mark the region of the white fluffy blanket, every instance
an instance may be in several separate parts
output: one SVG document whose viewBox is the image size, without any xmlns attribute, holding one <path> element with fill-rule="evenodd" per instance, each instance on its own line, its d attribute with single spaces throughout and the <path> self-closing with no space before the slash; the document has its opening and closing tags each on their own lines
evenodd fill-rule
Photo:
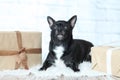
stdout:
<svg viewBox="0 0 120 80">
<path fill-rule="evenodd" d="M 89 77 L 102 76 L 107 74 L 99 72 L 98 72 L 91 69 L 91 63 L 87 62 L 82 62 L 84 63 L 80 64 L 79 69 L 80 67 L 80 72 L 73 72 L 70 68 L 64 67 L 59 66 L 55 67 L 54 66 L 49 68 L 45 71 L 38 71 L 38 70 L 41 66 L 42 65 L 37 65 L 37 66 L 30 68 L 32 69 L 26 70 L 22 69 L 14 70 L 8 70 L 0 71 L 0 80 L 3 80 L 3 77 L 6 78 L 3 76 L 7 75 L 7 77 L 13 76 L 12 77 L 12 78 L 16 76 L 20 76 L 18 77 L 22 76 L 21 79 L 22 77 L 26 79 L 24 80 L 35 80 L 33 79 L 38 80 L 40 80 L 40 78 L 45 79 L 50 79 L 48 80 L 55 79 L 55 80 L 59 77 L 63 77 L 61 76 L 68 77 L 73 77 L 75 78 L 84 76 L 85 78 L 85 76 Z M 27 76 L 26 78 L 24 77 Z"/>
</svg>

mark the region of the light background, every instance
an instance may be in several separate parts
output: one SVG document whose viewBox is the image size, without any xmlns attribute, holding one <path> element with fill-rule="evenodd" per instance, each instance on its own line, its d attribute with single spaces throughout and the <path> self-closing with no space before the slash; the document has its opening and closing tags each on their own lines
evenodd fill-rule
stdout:
<svg viewBox="0 0 120 80">
<path fill-rule="evenodd" d="M 109 43 L 118 41 L 117 45 L 120 45 L 120 0 L 0 0 L 0 31 L 17 31 L 15 30 L 24 31 L 38 31 L 42 32 L 43 36 L 42 42 L 43 50 L 43 57 L 44 59 L 47 54 L 48 50 L 49 40 L 50 39 L 49 35 L 50 30 L 48 26 L 47 19 L 46 21 L 47 16 L 51 16 L 52 17 L 56 20 L 63 19 L 61 20 L 66 20 L 70 19 L 73 15 L 77 15 L 78 19 L 74 29 L 73 32 L 74 38 L 83 39 L 88 40 L 92 42 L 96 45 L 101 45 Z"/>
</svg>

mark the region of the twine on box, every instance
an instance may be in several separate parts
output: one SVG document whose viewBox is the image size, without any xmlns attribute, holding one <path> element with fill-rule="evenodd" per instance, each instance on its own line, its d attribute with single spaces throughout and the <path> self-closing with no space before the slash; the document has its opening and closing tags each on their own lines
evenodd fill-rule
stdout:
<svg viewBox="0 0 120 80">
<path fill-rule="evenodd" d="M 26 48 L 21 44 L 23 44 L 22 41 L 22 37 L 21 32 L 17 31 L 16 32 L 17 42 L 19 50 L 0 50 L 0 56 L 8 56 L 15 55 L 15 69 L 16 69 L 20 68 L 21 64 L 24 68 L 25 69 L 29 69 L 27 62 L 27 55 L 25 54 L 32 54 L 30 53 L 39 54 L 43 51 L 42 50 L 41 48 Z"/>
</svg>

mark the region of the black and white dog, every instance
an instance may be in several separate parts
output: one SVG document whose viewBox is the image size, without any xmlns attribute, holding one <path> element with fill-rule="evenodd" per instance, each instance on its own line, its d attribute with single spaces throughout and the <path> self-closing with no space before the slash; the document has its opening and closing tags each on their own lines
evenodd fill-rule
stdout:
<svg viewBox="0 0 120 80">
<path fill-rule="evenodd" d="M 74 39 L 73 38 L 72 31 L 75 25 L 77 18 L 76 14 L 75 16 L 73 16 L 70 20 L 66 21 L 62 20 L 56 21 L 52 18 L 49 16 L 48 15 L 47 20 L 51 29 L 51 40 L 49 44 L 49 52 L 47 57 L 44 63 L 43 62 L 43 66 L 38 70 L 45 70 L 56 63 L 57 61 L 62 60 L 63 62 L 66 66 L 67 67 L 71 68 L 74 72 L 79 71 L 79 67 L 78 69 L 79 64 L 83 62 L 84 61 L 91 61 L 91 56 L 89 54 L 91 50 L 91 48 L 93 45 L 93 44 L 89 42 L 84 40 Z M 57 51 L 57 49 L 60 49 L 60 52 Z"/>
</svg>

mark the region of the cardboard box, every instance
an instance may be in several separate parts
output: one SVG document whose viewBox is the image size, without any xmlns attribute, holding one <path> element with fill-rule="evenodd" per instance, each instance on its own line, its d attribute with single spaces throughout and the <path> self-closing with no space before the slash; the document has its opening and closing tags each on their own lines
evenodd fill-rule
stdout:
<svg viewBox="0 0 120 80">
<path fill-rule="evenodd" d="M 93 47 L 91 53 L 92 51 L 92 69 L 95 70 L 103 72 L 107 72 L 105 73 L 110 74 L 116 76 L 120 76 L 120 47 L 116 47 L 104 46 L 99 46 L 97 47 Z"/>
<path fill-rule="evenodd" d="M 4 32 L 0 32 L 0 70 L 13 69 L 23 68 L 28 69 L 31 67 L 32 67 L 41 63 L 41 58 L 42 60 L 41 56 L 42 46 L 41 44 L 42 40 L 41 42 L 42 38 L 42 33 L 40 32 L 23 32 L 15 31 L 17 32 L 12 31 L 6 32 L 8 31 L 2 31 Z"/>
</svg>

